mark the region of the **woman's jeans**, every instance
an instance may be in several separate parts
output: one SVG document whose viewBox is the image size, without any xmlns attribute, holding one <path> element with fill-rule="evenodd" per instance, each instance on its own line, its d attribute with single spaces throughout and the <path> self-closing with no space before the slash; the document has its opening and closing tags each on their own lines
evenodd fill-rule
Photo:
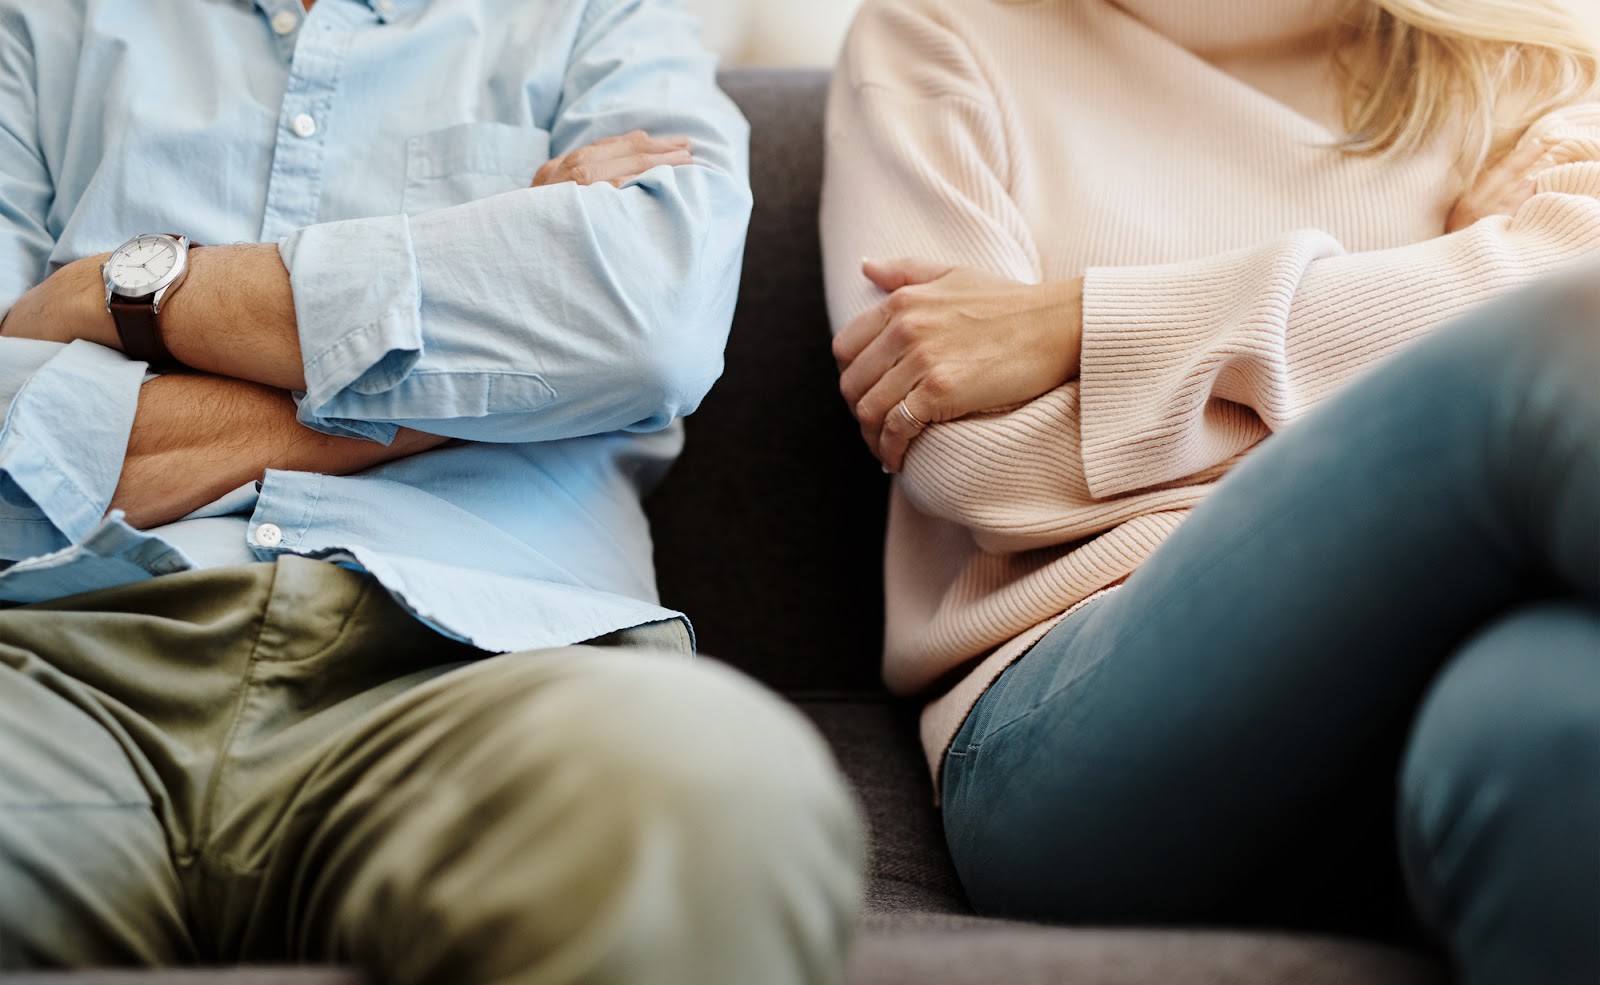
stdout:
<svg viewBox="0 0 1600 985">
<path fill-rule="evenodd" d="M 1586 280 L 1521 294 L 1441 331 L 1378 369 L 1250 455 L 1127 583 L 1058 626 L 989 688 L 956 737 L 944 770 L 944 823 L 962 881 L 979 911 L 1040 919 L 1103 922 L 1288 922 L 1350 930 L 1363 909 L 1410 906 L 1447 946 L 1466 985 L 1595 985 L 1600 974 L 1600 270 Z"/>
</svg>

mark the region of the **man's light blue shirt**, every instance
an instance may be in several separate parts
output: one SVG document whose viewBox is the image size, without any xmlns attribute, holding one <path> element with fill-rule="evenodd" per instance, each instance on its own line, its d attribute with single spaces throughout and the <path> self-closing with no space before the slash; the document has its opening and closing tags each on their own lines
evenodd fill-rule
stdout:
<svg viewBox="0 0 1600 985">
<path fill-rule="evenodd" d="M 290 551 L 368 570 L 423 622 L 492 651 L 558 646 L 678 615 L 657 604 L 649 532 L 639 501 L 680 449 L 679 416 L 691 412 L 720 372 L 750 205 L 744 119 L 720 92 L 691 18 L 671 0 L 319 0 L 308 14 L 297 0 L 0 0 L 0 313 L 63 262 L 112 249 L 137 232 L 180 232 L 201 243 L 276 242 L 291 276 L 308 389 L 297 397 L 302 423 L 320 430 L 386 441 L 400 425 L 464 440 L 350 478 L 276 470 L 176 523 L 143 532 L 105 515 L 118 479 L 146 367 L 102 346 L 0 339 L 0 605 L 40 601 L 193 568 L 262 561 Z M 528 187 L 545 160 L 630 129 L 692 138 L 695 165 L 657 168 L 628 185 Z"/>
</svg>

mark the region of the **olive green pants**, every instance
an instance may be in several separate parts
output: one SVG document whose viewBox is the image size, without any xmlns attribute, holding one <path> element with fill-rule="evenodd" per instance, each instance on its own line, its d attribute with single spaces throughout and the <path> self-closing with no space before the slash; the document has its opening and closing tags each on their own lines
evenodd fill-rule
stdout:
<svg viewBox="0 0 1600 985">
<path fill-rule="evenodd" d="M 785 985 L 837 978 L 860 895 L 862 837 L 855 809 L 822 742 L 798 715 L 736 673 L 638 646 L 688 649 L 677 623 L 656 624 L 583 646 L 492 657 L 424 629 L 367 576 L 291 555 L 272 563 L 178 575 L 0 613 L 0 969 L 288 960 L 359 963 L 390 985 L 605 983 Z"/>
</svg>

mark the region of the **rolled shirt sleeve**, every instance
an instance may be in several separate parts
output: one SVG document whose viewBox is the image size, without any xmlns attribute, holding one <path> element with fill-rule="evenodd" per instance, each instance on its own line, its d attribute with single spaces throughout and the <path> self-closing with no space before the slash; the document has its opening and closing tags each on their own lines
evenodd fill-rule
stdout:
<svg viewBox="0 0 1600 985">
<path fill-rule="evenodd" d="M 749 212 L 746 122 L 715 85 L 714 60 L 695 43 L 693 21 L 676 6 L 655 0 L 618 0 L 591 6 L 563 82 L 562 106 L 550 128 L 553 157 L 632 129 L 692 138 L 695 164 L 656 168 L 623 187 L 569 183 L 518 190 L 429 212 L 316 225 L 294 232 L 279 244 L 294 290 L 307 385 L 299 406 L 301 422 L 320 430 L 387 439 L 398 425 L 479 441 L 543 441 L 618 430 L 655 431 L 694 409 L 721 371 Z"/>
<path fill-rule="evenodd" d="M 60 37 L 36 38 L 36 27 L 18 13 L 0 10 L 0 319 L 21 295 L 44 278 L 54 242 L 46 218 L 55 195 L 41 137 L 36 44 L 59 45 Z"/>
<path fill-rule="evenodd" d="M 93 343 L 78 341 L 69 345 L 0 337 L 0 405 L 8 408 L 0 425 L 0 560 L 13 561 L 61 549 L 87 536 L 103 519 L 119 480 L 146 366 Z"/>
</svg>

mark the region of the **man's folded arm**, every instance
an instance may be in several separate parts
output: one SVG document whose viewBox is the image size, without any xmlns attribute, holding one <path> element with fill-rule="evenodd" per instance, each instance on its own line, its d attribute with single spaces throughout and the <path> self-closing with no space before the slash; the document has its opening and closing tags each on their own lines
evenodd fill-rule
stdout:
<svg viewBox="0 0 1600 985">
<path fill-rule="evenodd" d="M 106 348 L 82 341 L 68 344 L 0 337 L 0 495 L 0 560 L 17 560 L 63 548 L 88 533 L 101 520 L 116 486 L 138 399 L 143 367 Z"/>
<path fill-rule="evenodd" d="M 48 211 L 54 199 L 54 189 L 38 125 L 38 97 L 35 44 L 49 44 L 60 39 L 34 38 L 29 24 L 12 10 L 0 10 L 0 319 L 22 294 L 45 277 L 54 240 L 47 227 Z"/>
<path fill-rule="evenodd" d="M 111 508 L 122 510 L 131 525 L 144 529 L 176 520 L 273 469 L 349 474 L 431 448 L 444 439 L 403 429 L 388 445 L 318 433 L 299 425 L 293 399 L 283 390 L 235 379 L 183 373 L 145 380 L 144 366 L 106 348 L 82 341 L 66 344 L 0 337 L 0 458 L 0 560 L 13 561 L 57 550 L 85 537 Z"/>
<path fill-rule="evenodd" d="M 80 340 L 70 344 L 0 336 L 0 561 L 14 561 L 60 549 L 84 537 L 101 521 L 119 486 L 140 402 L 145 367 L 101 346 Z M 0 318 L 9 315 L 18 300 L 46 278 L 54 242 L 48 217 L 55 193 L 39 116 L 40 86 L 53 84 L 49 74 L 36 71 L 39 60 L 61 59 L 72 44 L 70 37 L 37 36 L 38 25 L 9 9 L 0 10 Z M 176 485 L 169 474 L 158 481 L 167 486 Z"/>
<path fill-rule="evenodd" d="M 207 329 L 196 303 L 210 289 L 186 287 L 175 296 L 173 313 L 187 312 L 166 339 L 175 356 L 197 368 L 301 391 L 299 420 L 318 429 L 386 440 L 399 424 L 450 437 L 490 441 L 550 440 L 620 430 L 651 431 L 692 410 L 717 377 L 734 302 L 750 201 L 747 178 L 747 124 L 714 83 L 714 61 L 696 42 L 692 21 L 677 6 L 654 0 L 602 0 L 591 6 L 567 71 L 551 140 L 553 156 L 632 129 L 691 138 L 695 164 L 657 167 L 626 186 L 563 184 L 524 189 L 412 217 L 391 216 L 321 224 L 300 230 L 278 245 L 292 293 L 263 298 L 262 311 L 284 302 L 291 309 L 248 339 L 233 339 L 226 317 Z M 213 280 L 198 262 L 191 277 L 240 296 L 226 279 Z M 230 257 L 225 249 L 212 259 L 219 270 Z M 287 367 L 281 357 L 299 343 Z"/>
<path fill-rule="evenodd" d="M 122 510 L 128 523 L 142 529 L 174 521 L 214 501 L 243 484 L 260 479 L 268 469 L 349 474 L 438 445 L 443 439 L 403 429 L 388 445 L 318 433 L 299 425 L 294 402 L 286 391 L 260 384 L 200 374 L 173 374 L 152 379 L 142 387 L 123 462 L 109 508 Z"/>
</svg>

